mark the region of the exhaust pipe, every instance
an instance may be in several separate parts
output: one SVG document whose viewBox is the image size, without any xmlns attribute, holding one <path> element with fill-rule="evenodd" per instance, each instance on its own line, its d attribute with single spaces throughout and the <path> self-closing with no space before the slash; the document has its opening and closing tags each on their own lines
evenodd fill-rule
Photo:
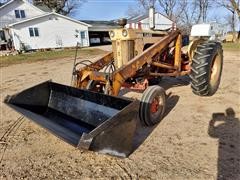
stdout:
<svg viewBox="0 0 240 180">
<path fill-rule="evenodd" d="M 149 9 L 149 26 L 151 30 L 154 30 L 155 26 L 155 9 L 152 5 Z"/>
</svg>

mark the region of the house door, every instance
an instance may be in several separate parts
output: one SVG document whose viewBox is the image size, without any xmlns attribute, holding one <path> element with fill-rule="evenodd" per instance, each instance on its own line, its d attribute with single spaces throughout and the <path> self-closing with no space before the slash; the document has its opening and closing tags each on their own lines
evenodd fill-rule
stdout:
<svg viewBox="0 0 240 180">
<path fill-rule="evenodd" d="M 7 50 L 8 49 L 7 45 L 9 45 L 7 43 L 5 34 L 3 30 L 0 30 L 0 50 Z"/>
<path fill-rule="evenodd" d="M 87 32 L 88 31 L 80 31 L 80 42 L 82 47 L 87 46 L 88 45 Z"/>
</svg>

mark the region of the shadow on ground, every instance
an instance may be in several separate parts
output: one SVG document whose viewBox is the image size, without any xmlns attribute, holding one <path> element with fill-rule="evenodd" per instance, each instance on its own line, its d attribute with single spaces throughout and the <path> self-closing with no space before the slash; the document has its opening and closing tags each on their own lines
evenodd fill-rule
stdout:
<svg viewBox="0 0 240 180">
<path fill-rule="evenodd" d="M 133 140 L 133 151 L 135 151 L 147 138 L 158 125 L 162 123 L 160 121 L 160 123 L 150 127 L 144 126 L 141 124 L 139 120 L 138 120 L 135 136 Z M 171 92 L 167 97 L 166 107 L 164 117 L 166 117 L 176 105 L 179 99 L 179 96 L 175 95 L 171 95 Z M 164 121 L 164 118 L 163 119 Z"/>
<path fill-rule="evenodd" d="M 167 90 L 174 87 L 186 86 L 190 84 L 190 79 L 188 75 L 184 76 L 181 76 L 176 78 L 174 77 L 166 77 L 162 78 L 162 79 L 159 84 L 159 86 L 163 87 L 166 91 Z"/>
<path fill-rule="evenodd" d="M 212 114 L 212 118 L 209 123 L 208 134 L 209 132 L 210 137 L 219 139 L 218 152 L 218 165 L 217 170 L 218 168 L 217 180 L 233 179 L 235 180 L 240 179 L 240 124 L 239 119 L 235 117 L 235 112 L 232 108 L 228 108 L 225 113 L 214 113 Z"/>
<path fill-rule="evenodd" d="M 165 91 L 174 87 L 188 86 L 190 83 L 190 79 L 188 75 L 184 76 L 176 77 L 163 77 L 158 84 L 151 84 L 154 85 L 158 85 L 163 88 L 164 88 Z M 142 93 L 145 91 L 139 90 L 133 90 L 126 88 L 124 88 L 120 90 L 119 95 L 120 96 L 122 96 L 132 91 L 135 92 Z"/>
<path fill-rule="evenodd" d="M 148 127 L 141 125 L 140 121 L 138 121 L 137 127 L 134 139 L 133 147 L 134 151 L 143 143 L 152 132 L 161 122 L 158 124 L 154 126 L 150 127 Z M 174 87 L 186 86 L 190 84 L 190 78 L 187 76 L 183 76 L 175 78 L 173 77 L 166 77 L 162 78 L 158 85 L 162 87 L 166 90 L 170 89 Z M 166 117 L 176 105 L 177 104 L 179 100 L 179 96 L 175 95 L 172 95 L 171 91 L 167 96 L 167 99 L 165 113 L 164 117 Z M 121 96 L 131 91 L 132 90 L 130 90 L 126 88 L 121 90 L 120 95 Z"/>
</svg>

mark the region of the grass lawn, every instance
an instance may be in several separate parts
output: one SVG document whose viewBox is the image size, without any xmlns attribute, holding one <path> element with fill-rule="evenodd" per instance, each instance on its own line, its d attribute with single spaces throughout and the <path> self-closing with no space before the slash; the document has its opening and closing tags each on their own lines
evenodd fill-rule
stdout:
<svg viewBox="0 0 240 180">
<path fill-rule="evenodd" d="M 222 43 L 223 48 L 224 50 L 235 51 L 240 51 L 240 43 Z"/>
<path fill-rule="evenodd" d="M 34 52 L 16 55 L 14 56 L 12 55 L 0 57 L 0 67 L 7 66 L 12 64 L 16 64 L 20 63 L 29 62 L 42 61 L 58 59 L 69 58 L 74 58 L 75 56 L 75 50 L 73 49 L 66 49 L 64 50 L 56 50 L 41 52 Z M 84 48 L 78 50 L 78 58 L 86 58 L 92 56 L 100 55 L 106 53 L 106 52 L 100 49 Z"/>
</svg>

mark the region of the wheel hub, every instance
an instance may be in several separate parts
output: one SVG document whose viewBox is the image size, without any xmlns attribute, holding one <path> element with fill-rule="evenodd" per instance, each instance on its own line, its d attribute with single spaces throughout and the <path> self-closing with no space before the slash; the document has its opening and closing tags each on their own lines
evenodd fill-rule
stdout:
<svg viewBox="0 0 240 180">
<path fill-rule="evenodd" d="M 213 61 L 211 68 L 210 82 L 211 84 L 215 84 L 217 82 L 220 75 L 221 58 L 219 55 L 216 55 Z"/>
<path fill-rule="evenodd" d="M 159 109 L 159 105 L 160 101 L 159 103 L 159 97 L 155 98 L 154 98 L 152 103 L 151 104 L 150 109 L 152 113 L 156 113 Z"/>
</svg>

